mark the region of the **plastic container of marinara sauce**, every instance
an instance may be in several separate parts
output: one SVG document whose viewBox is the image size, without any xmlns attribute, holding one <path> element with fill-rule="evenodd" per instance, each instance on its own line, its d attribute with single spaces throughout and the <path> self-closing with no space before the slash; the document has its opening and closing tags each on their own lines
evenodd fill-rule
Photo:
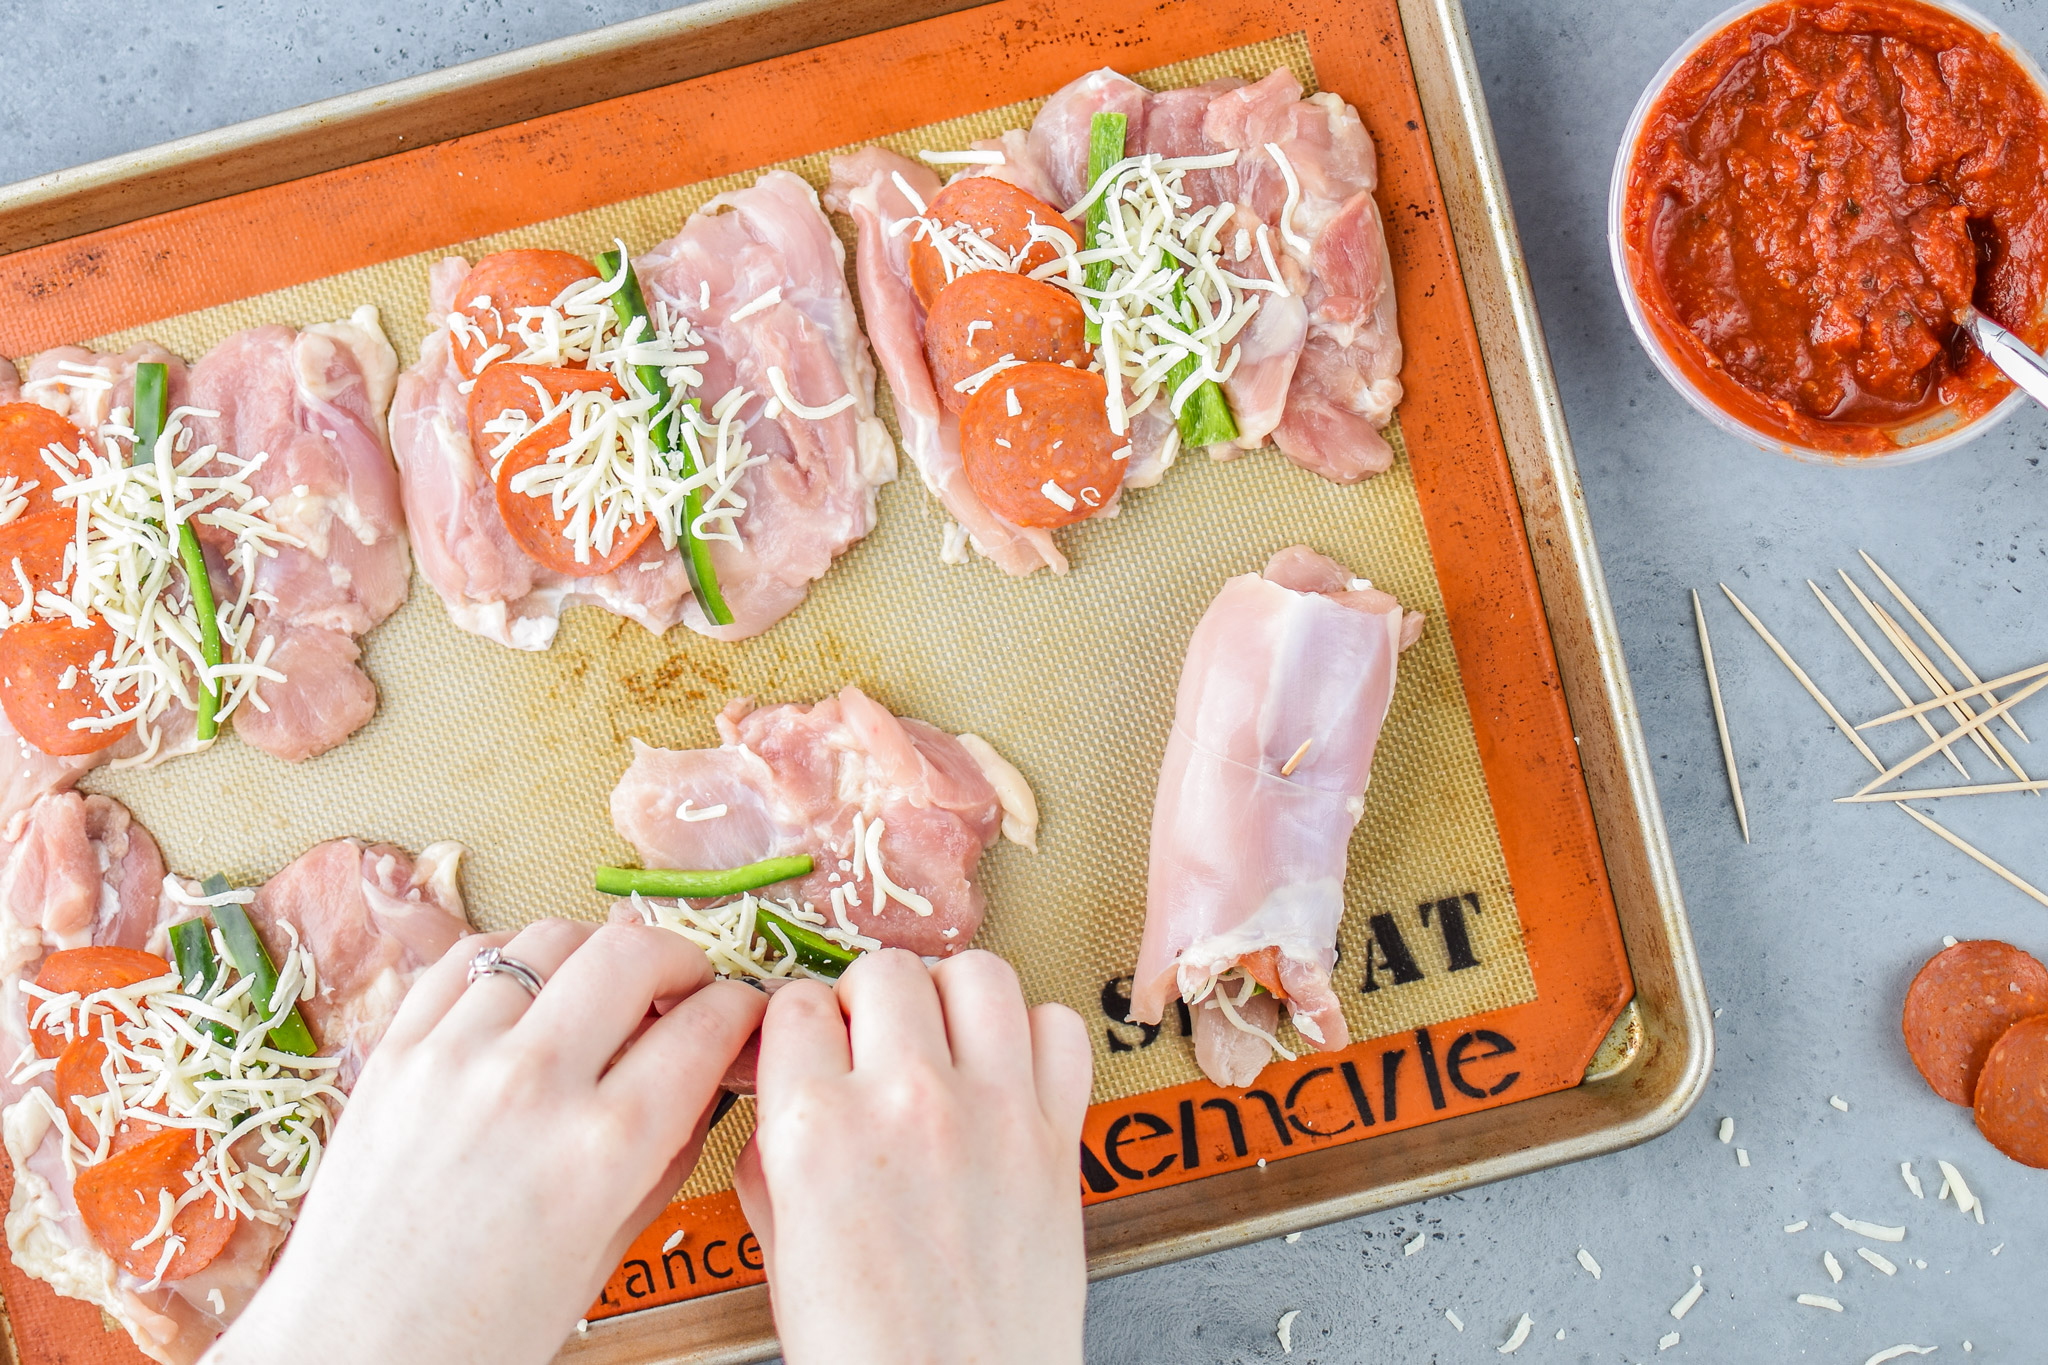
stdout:
<svg viewBox="0 0 2048 1365">
<path fill-rule="evenodd" d="M 1637 337 L 1667 381 L 1715 425 L 1763 449 L 1815 462 L 1889 467 L 1919 461 L 1953 449 L 1989 431 L 2027 399 L 1965 343 L 1949 342 L 1950 357 L 1963 356 L 1963 373 L 1949 375 L 1956 396 L 1935 393 L 1926 406 L 1892 422 L 1841 424 L 1841 433 L 1803 431 L 1780 416 L 1783 409 L 1736 379 L 1667 306 L 1645 307 L 1644 288 L 1669 298 L 1638 244 L 1628 240 L 1630 199 L 1645 131 L 1672 81 L 1695 55 L 1737 24 L 1761 22 L 1761 11 L 1853 11 L 1960 24 L 2015 64 L 2048 111 L 2048 75 L 1993 23 L 1964 6 L 1943 0 L 1753 0 L 1730 8 L 1697 31 L 1658 71 L 1636 106 L 1621 143 L 1611 181 L 1608 223 L 1611 262 L 1626 311 Z M 2012 306 L 1979 307 L 2041 348 L 2048 339 L 2048 286 L 2035 298 L 2032 317 L 2011 317 Z M 2034 264 L 2037 277 L 2048 284 L 2048 258 Z M 2048 183 L 2041 183 L 2037 197 L 2048 206 Z M 2038 129 L 2048 139 L 2048 112 Z"/>
</svg>

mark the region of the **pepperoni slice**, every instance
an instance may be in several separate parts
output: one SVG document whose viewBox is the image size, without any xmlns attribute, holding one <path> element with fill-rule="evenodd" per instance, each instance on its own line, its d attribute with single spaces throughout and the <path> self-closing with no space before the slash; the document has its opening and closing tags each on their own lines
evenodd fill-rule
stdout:
<svg viewBox="0 0 2048 1365">
<path fill-rule="evenodd" d="M 1907 990 L 1902 1019 L 1904 1038 L 1914 1064 L 1936 1093 L 1953 1103 L 1970 1106 L 1987 1054 L 2010 1026 L 2021 1019 L 2048 1012 L 2048 968 L 2029 954 L 2002 941 L 1982 940 L 1956 943 L 1928 960 Z"/>
<path fill-rule="evenodd" d="M 576 391 L 606 391 L 623 398 L 623 390 L 607 372 L 575 367 L 557 367 L 507 362 L 491 364 L 477 379 L 469 397 L 467 418 L 473 451 L 479 462 L 489 464 L 491 450 L 498 439 L 482 430 L 486 424 L 509 410 L 522 411 L 529 419 L 539 421 L 544 407 L 533 386 L 537 384 L 554 400 Z"/>
<path fill-rule="evenodd" d="M 1053 243 L 1041 241 L 1033 246 L 1030 230 L 1034 223 L 1054 227 L 1069 236 L 1077 249 L 1082 241 L 1079 229 L 1054 206 L 1020 188 L 990 176 L 969 176 L 947 185 L 929 203 L 924 217 L 938 222 L 942 228 L 962 225 L 985 238 L 993 246 L 1012 255 L 1023 252 L 1018 271 L 1024 274 L 1059 257 Z M 909 244 L 908 261 L 913 288 L 925 309 L 931 309 L 949 280 L 938 250 L 922 232 Z"/>
<path fill-rule="evenodd" d="M 82 1221 L 101 1249 L 126 1270 L 145 1279 L 155 1275 L 166 1244 L 159 1239 L 138 1250 L 132 1245 L 150 1233 L 158 1223 L 163 1194 L 178 1199 L 192 1188 L 186 1176 L 204 1155 L 199 1138 L 192 1130 L 168 1128 L 78 1173 L 72 1193 Z M 215 1216 L 215 1200 L 209 1195 L 194 1200 L 174 1216 L 170 1231 L 184 1243 L 161 1273 L 165 1283 L 181 1280 L 204 1268 L 219 1255 L 237 1226 L 236 1219 Z"/>
<path fill-rule="evenodd" d="M 90 946 L 56 951 L 46 956 L 35 978 L 35 985 L 54 994 L 75 992 L 83 996 L 173 974 L 173 969 L 166 959 L 141 950 L 114 946 Z M 44 1058 L 59 1057 L 71 1042 L 63 1033 L 47 1029 L 32 1029 L 37 1054 Z M 28 1013 L 32 1016 L 36 1002 L 31 1002 Z"/>
<path fill-rule="evenodd" d="M 37 486 L 29 491 L 21 517 L 28 517 L 58 509 L 53 493 L 59 482 L 56 475 L 43 460 L 42 451 L 53 443 L 73 450 L 85 439 L 79 429 L 67 419 L 35 402 L 0 403 L 0 478 L 14 477 L 18 489 L 33 483 Z"/>
<path fill-rule="evenodd" d="M 1085 315 L 1079 301 L 1063 288 L 1006 272 L 984 271 L 963 276 L 944 288 L 933 305 L 926 324 L 926 352 L 939 398 L 949 411 L 962 412 L 969 398 L 957 388 L 958 383 L 1005 358 L 1086 365 L 1089 358 Z"/>
<path fill-rule="evenodd" d="M 518 308 L 550 306 L 568 287 L 597 276 L 589 261 L 566 251 L 520 249 L 495 253 L 479 260 L 460 288 L 456 310 L 466 316 L 484 336 L 482 342 L 460 332 L 451 337 L 457 362 L 464 376 L 476 375 L 479 363 L 492 347 L 503 342 L 516 352 L 520 347 L 516 334 L 507 337 L 508 326 L 517 320 Z"/>
<path fill-rule="evenodd" d="M 100 617 L 81 627 L 68 620 L 27 621 L 0 632 L 0 705 L 18 735 L 47 754 L 63 756 L 90 754 L 114 745 L 133 728 L 132 720 L 104 730 L 73 728 L 69 722 L 108 714 L 104 700 L 85 675 L 94 659 L 115 649 L 115 635 Z M 68 675 L 71 686 L 62 686 Z"/>
<path fill-rule="evenodd" d="M 542 566 L 570 577 L 588 577 L 608 573 L 634 555 L 655 530 L 654 517 L 622 525 L 615 530 L 610 553 L 604 555 L 593 543 L 589 562 L 578 562 L 573 543 L 565 534 L 569 519 L 555 517 L 552 498 L 513 489 L 514 475 L 543 463 L 568 434 L 568 414 L 563 414 L 538 428 L 509 451 L 499 469 L 495 500 L 508 532 L 521 549 Z"/>
<path fill-rule="evenodd" d="M 1128 447 L 1128 440 L 1111 432 L 1105 408 L 1107 389 L 1103 375 L 1051 363 L 1033 362 L 1000 372 L 980 387 L 962 414 L 962 459 L 970 485 L 989 509 L 1020 528 L 1058 528 L 1092 516 L 1120 488 L 1126 461 L 1112 456 Z"/>
<path fill-rule="evenodd" d="M 107 1090 L 102 1072 L 108 1057 L 107 1047 L 100 1038 L 87 1036 L 73 1040 L 60 1054 L 53 1076 L 57 1097 L 75 1135 L 89 1147 L 96 1146 L 97 1131 L 78 1104 L 79 1100 L 103 1095 Z"/>
<path fill-rule="evenodd" d="M 34 593 L 56 588 L 64 579 L 64 554 L 76 535 L 77 521 L 74 511 L 58 509 L 22 516 L 0 528 L 0 596 L 18 596 L 21 590 L 20 580 L 13 572 L 17 560 Z"/>
<path fill-rule="evenodd" d="M 2034 1168 L 2048 1168 L 2048 1013 L 2013 1024 L 1991 1048 L 1978 1079 L 1974 1105 L 1976 1124 L 1987 1140 L 2013 1160 Z"/>
</svg>

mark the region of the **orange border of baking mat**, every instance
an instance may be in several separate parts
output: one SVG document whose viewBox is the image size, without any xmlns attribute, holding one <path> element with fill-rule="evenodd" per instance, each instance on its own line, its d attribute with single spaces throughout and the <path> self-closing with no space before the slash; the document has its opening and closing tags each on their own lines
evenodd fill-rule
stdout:
<svg viewBox="0 0 2048 1365">
<path fill-rule="evenodd" d="M 1320 86 L 1356 103 L 1375 138 L 1406 356 L 1401 421 L 1538 993 L 1527 1004 L 1268 1068 L 1255 1090 L 1233 1093 L 1200 1081 L 1094 1106 L 1087 1122 L 1084 1173 L 1092 1202 L 1527 1098 L 1574 1085 L 1630 993 L 1630 978 L 1517 501 L 1394 0 L 1087 0 L 1008 0 L 270 187 L 0 258 L 0 353 L 22 354 L 558 216 L 1032 98 L 1102 64 L 1139 71 L 1304 31 Z M 636 1242 L 589 1316 L 601 1317 L 761 1281 L 760 1258 L 729 1191 L 669 1207 Z M 133 1358 L 124 1341 L 80 1331 L 97 1316 L 8 1267 L 4 1283 L 25 1365 Z"/>
</svg>

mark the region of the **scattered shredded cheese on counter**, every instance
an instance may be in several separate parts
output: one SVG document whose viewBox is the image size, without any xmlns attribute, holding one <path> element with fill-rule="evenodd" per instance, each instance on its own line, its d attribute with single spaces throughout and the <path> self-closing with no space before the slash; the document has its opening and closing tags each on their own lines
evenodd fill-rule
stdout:
<svg viewBox="0 0 2048 1365">
<path fill-rule="evenodd" d="M 1860 1247 L 1856 1250 L 1858 1256 L 1887 1276 L 1895 1275 L 1897 1268 L 1893 1262 L 1868 1248 Z"/>
<path fill-rule="evenodd" d="M 1509 1338 L 1496 1349 L 1499 1354 L 1510 1354 L 1516 1351 L 1527 1341 L 1534 1323 L 1528 1313 L 1523 1313 Z"/>
<path fill-rule="evenodd" d="M 1703 1284 L 1696 1280 L 1694 1284 L 1668 1311 L 1675 1320 L 1682 1320 L 1704 1293 Z"/>
<path fill-rule="evenodd" d="M 1289 1310 L 1280 1317 L 1277 1324 L 1276 1335 L 1284 1354 L 1292 1354 L 1291 1335 L 1293 1322 L 1299 1315 L 1301 1310 Z"/>
<path fill-rule="evenodd" d="M 1902 1227 L 1888 1227 L 1846 1217 L 1838 1212 L 1830 1212 L 1830 1219 L 1839 1226 L 1857 1235 L 1874 1240 L 1895 1243 L 1904 1240 L 1906 1229 Z"/>
<path fill-rule="evenodd" d="M 1849 1105 L 1838 1096 L 1830 1096 L 1828 1103 L 1832 1108 L 1845 1113 L 1849 1111 Z"/>
<path fill-rule="evenodd" d="M 1910 1161 L 1901 1162 L 1900 1170 L 1903 1180 L 1913 1195 L 1917 1198 L 1925 1199 L 1924 1189 L 1919 1178 L 1913 1169 Z"/>
<path fill-rule="evenodd" d="M 1824 1251 L 1823 1258 L 1824 1267 L 1833 1282 L 1839 1284 L 1844 1276 L 1839 1263 L 1830 1251 Z"/>
<path fill-rule="evenodd" d="M 1427 1243 L 1427 1233 L 1419 1231 L 1403 1245 L 1404 1256 L 1412 1256 L 1418 1253 Z"/>
<path fill-rule="evenodd" d="M 1465 1330 L 1463 1321 L 1452 1309 L 1445 1309 L 1444 1314 L 1447 1321 L 1453 1326 L 1455 1330 L 1461 1333 Z"/>
<path fill-rule="evenodd" d="M 1800 1220 L 1791 1224 L 1785 1225 L 1784 1232 L 1788 1234 L 1792 1234 L 1804 1231 L 1808 1228 L 1809 1224 L 1807 1220 Z"/>
<path fill-rule="evenodd" d="M 1977 1222 L 1981 1225 L 1984 1221 L 1981 1202 L 1970 1189 L 1959 1171 L 1948 1161 L 1938 1159 L 1937 1163 L 1945 1177 L 1945 1188 L 1953 1190 L 1959 1211 L 1968 1214 L 1974 1214 Z"/>
<path fill-rule="evenodd" d="M 1658 1344 L 1660 1352 L 1667 1350 L 1679 1344 L 1681 1338 L 1679 1333 L 1675 1331 L 1661 1337 Z"/>
<path fill-rule="evenodd" d="M 1718 1132 L 1719 1141 L 1725 1145 L 1731 1142 L 1735 1128 L 1733 1117 L 1723 1117 L 1720 1122 Z"/>
<path fill-rule="evenodd" d="M 1841 1314 L 1844 1310 L 1840 1302 L 1833 1298 L 1825 1296 L 1803 1293 L 1797 1296 L 1796 1302 L 1802 1305 L 1826 1309 Z"/>
<path fill-rule="evenodd" d="M 1933 1353 L 1938 1349 L 1933 1346 L 1924 1347 L 1908 1344 L 1901 1344 L 1881 1351 L 1869 1357 L 1863 1365 L 1881 1365 L 1909 1354 L 1921 1356 Z M 1966 1341 L 1963 1348 L 1967 1352 L 1972 1349 L 1971 1344 Z"/>
<path fill-rule="evenodd" d="M 1596 1281 L 1600 1279 L 1602 1272 L 1599 1264 L 1587 1249 L 1582 1247 L 1578 1251 L 1576 1257 L 1577 1261 Z"/>
<path fill-rule="evenodd" d="M 1742 1148 L 1738 1148 L 1736 1154 L 1739 1167 L 1746 1168 L 1750 1166 L 1749 1155 L 1746 1149 Z"/>
</svg>

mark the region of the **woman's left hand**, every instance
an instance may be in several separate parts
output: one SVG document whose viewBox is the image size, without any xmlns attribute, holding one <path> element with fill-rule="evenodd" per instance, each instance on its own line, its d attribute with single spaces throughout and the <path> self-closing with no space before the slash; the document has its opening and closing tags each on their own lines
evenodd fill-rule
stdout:
<svg viewBox="0 0 2048 1365">
<path fill-rule="evenodd" d="M 721 1076 L 760 1022 L 767 998 L 748 986 L 715 980 L 706 955 L 671 932 L 627 924 L 594 925 L 551 918 L 516 933 L 466 937 L 418 981 L 372 1056 L 338 1125 L 284 1253 L 254 1302 L 207 1357 L 209 1365 L 348 1362 L 541 1363 L 552 1359 L 635 1237 L 695 1167 Z M 506 974 L 465 981 L 471 959 L 494 943 L 547 982 L 536 999 Z"/>
</svg>

